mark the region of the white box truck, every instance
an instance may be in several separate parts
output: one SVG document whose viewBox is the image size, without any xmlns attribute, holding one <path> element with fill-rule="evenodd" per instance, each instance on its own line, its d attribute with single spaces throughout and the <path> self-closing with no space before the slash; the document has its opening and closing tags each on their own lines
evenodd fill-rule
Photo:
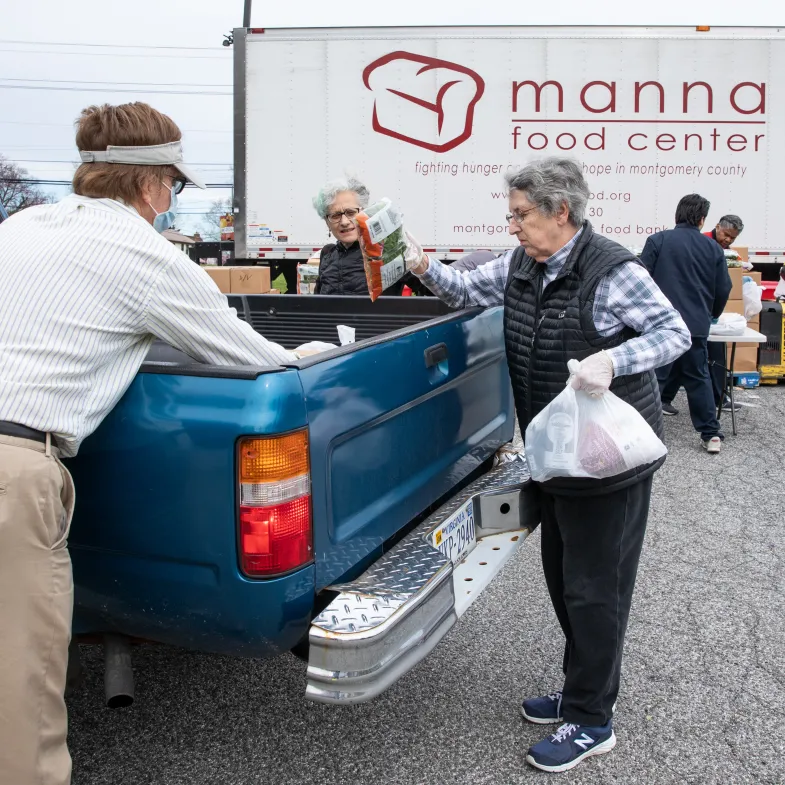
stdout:
<svg viewBox="0 0 785 785">
<path fill-rule="evenodd" d="M 512 245 L 504 217 L 507 211 L 504 174 L 537 156 L 566 154 L 582 161 L 591 190 L 588 217 L 597 231 L 629 247 L 641 247 L 650 233 L 672 227 L 676 204 L 683 195 L 698 191 L 712 202 L 707 229 L 724 213 L 740 214 L 746 226 L 739 244 L 749 247 L 757 262 L 785 254 L 785 231 L 779 190 L 785 173 L 785 30 L 770 28 L 694 28 L 445 27 L 421 28 L 235 30 L 235 239 L 238 258 L 307 259 L 327 241 L 327 230 L 310 203 L 322 183 L 350 171 L 367 183 L 373 197 L 388 196 L 403 208 L 406 224 L 428 252 L 446 260 L 476 249 L 502 250 Z"/>
</svg>

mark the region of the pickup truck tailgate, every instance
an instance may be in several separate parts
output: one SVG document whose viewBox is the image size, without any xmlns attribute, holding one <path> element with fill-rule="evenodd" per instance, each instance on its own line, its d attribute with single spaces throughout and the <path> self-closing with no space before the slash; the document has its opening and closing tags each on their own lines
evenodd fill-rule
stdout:
<svg viewBox="0 0 785 785">
<path fill-rule="evenodd" d="M 379 556 L 382 544 L 449 491 L 512 437 L 514 424 L 510 383 L 502 344 L 502 309 L 472 309 L 382 336 L 348 353 L 303 364 L 300 371 L 309 425 L 314 511 L 324 511 L 324 520 L 318 520 L 313 534 L 317 590 L 358 573 L 370 557 Z"/>
</svg>

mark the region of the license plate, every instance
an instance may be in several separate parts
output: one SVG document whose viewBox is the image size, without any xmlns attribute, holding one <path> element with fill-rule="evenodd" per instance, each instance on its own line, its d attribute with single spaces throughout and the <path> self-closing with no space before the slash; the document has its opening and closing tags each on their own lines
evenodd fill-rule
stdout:
<svg viewBox="0 0 785 785">
<path fill-rule="evenodd" d="M 463 560 L 476 542 L 473 506 L 471 499 L 429 535 L 431 544 L 440 551 L 456 565 Z"/>
</svg>

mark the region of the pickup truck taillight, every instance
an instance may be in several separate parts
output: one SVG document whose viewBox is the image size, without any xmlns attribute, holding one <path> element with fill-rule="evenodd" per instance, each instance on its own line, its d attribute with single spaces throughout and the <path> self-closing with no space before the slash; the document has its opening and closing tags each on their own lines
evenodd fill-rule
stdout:
<svg viewBox="0 0 785 785">
<path fill-rule="evenodd" d="M 310 480 L 307 431 L 299 431 L 285 436 L 241 439 L 239 445 L 238 478 L 239 482 L 239 550 L 242 571 L 250 577 L 269 577 L 296 569 L 311 561 L 313 552 L 312 537 Z"/>
</svg>

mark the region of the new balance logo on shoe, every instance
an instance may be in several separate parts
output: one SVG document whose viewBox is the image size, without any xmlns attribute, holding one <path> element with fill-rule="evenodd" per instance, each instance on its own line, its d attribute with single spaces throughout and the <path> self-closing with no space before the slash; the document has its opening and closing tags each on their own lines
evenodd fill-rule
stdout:
<svg viewBox="0 0 785 785">
<path fill-rule="evenodd" d="M 594 740 L 585 733 L 582 733 L 580 738 L 577 738 L 573 740 L 575 744 L 585 750 L 592 744 L 594 743 Z"/>
</svg>

